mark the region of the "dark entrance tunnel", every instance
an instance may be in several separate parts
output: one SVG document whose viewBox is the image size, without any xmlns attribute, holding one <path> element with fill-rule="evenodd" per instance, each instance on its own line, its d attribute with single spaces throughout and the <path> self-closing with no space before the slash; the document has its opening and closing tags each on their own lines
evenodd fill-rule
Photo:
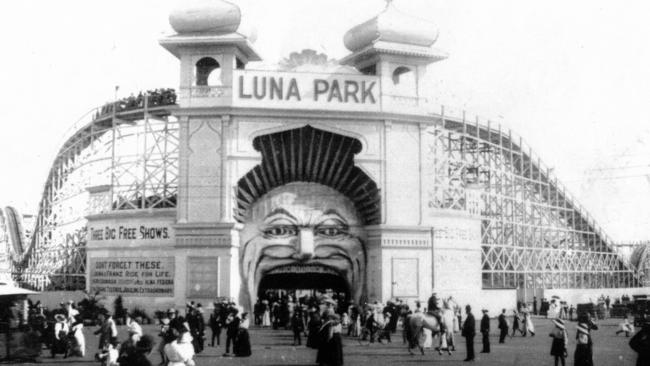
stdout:
<svg viewBox="0 0 650 366">
<path fill-rule="evenodd" d="M 327 290 L 331 290 L 337 293 L 344 293 L 349 297 L 349 289 L 344 278 L 338 275 L 326 273 L 279 273 L 275 274 L 268 274 L 263 277 L 258 287 L 258 296 L 262 296 L 267 290 L 317 290 L 323 292 Z"/>
</svg>

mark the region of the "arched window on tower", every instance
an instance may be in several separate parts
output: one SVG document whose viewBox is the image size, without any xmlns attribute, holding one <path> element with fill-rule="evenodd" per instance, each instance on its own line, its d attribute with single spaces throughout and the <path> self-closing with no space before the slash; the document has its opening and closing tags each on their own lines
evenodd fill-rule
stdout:
<svg viewBox="0 0 650 366">
<path fill-rule="evenodd" d="M 196 86 L 221 85 L 221 71 L 219 63 L 214 59 L 210 57 L 204 57 L 199 60 L 196 64 L 195 74 L 196 82 Z"/>
<path fill-rule="evenodd" d="M 398 94 L 403 95 L 414 95 L 416 91 L 416 81 L 415 74 L 410 68 L 402 66 L 398 66 L 393 72 L 392 79 L 395 87 Z"/>
</svg>

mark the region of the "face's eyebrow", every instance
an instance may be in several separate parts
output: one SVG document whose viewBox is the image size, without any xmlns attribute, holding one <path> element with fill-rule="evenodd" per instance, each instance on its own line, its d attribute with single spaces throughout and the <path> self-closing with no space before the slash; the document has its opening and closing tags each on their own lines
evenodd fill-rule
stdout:
<svg viewBox="0 0 650 366">
<path fill-rule="evenodd" d="M 298 221 L 298 219 L 285 209 L 281 207 L 275 209 L 268 214 L 263 220 L 267 220 L 271 217 L 277 215 L 282 215 L 286 216 L 294 221 Z"/>
<path fill-rule="evenodd" d="M 325 219 L 332 218 L 331 216 L 334 216 L 333 219 L 337 219 L 346 225 L 348 224 L 347 220 L 340 214 L 338 212 L 336 209 L 331 208 L 322 213 L 324 214 L 319 217 L 319 221 L 324 221 Z"/>
</svg>

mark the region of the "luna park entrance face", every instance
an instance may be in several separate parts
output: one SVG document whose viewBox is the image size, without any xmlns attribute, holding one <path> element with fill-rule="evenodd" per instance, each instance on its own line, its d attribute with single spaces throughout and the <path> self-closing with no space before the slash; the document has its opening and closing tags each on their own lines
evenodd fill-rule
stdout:
<svg viewBox="0 0 650 366">
<path fill-rule="evenodd" d="M 295 182 L 276 188 L 255 203 L 241 233 L 242 245 L 240 249 L 242 277 L 248 302 L 252 305 L 269 291 L 304 291 L 313 293 L 343 293 L 345 298 L 358 302 L 365 286 L 366 256 L 364 244 L 365 233 L 360 218 L 349 199 L 330 187 L 315 183 Z"/>
</svg>

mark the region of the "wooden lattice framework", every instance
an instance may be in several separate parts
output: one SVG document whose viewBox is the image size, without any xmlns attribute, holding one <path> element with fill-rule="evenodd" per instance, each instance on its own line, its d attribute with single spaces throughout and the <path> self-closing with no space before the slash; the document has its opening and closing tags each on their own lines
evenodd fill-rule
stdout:
<svg viewBox="0 0 650 366">
<path fill-rule="evenodd" d="M 80 128 L 75 126 L 55 158 L 46 181 L 39 207 L 34 233 L 24 262 L 13 264 L 13 278 L 24 285 L 40 290 L 68 290 L 85 289 L 85 267 L 86 217 L 90 212 L 88 187 L 104 185 L 110 187 L 109 209 L 115 210 L 164 208 L 176 206 L 178 183 L 178 167 L 179 135 L 178 122 L 170 117 L 175 104 L 148 108 L 145 102 L 145 106 L 119 111 L 111 107 L 112 113 L 100 115 L 94 113 L 90 122 L 82 122 Z"/>
<path fill-rule="evenodd" d="M 587 288 L 636 287 L 640 285 L 638 275 L 613 248 L 611 239 L 607 237 L 589 214 L 584 210 L 534 154 L 532 149 L 525 147 L 522 139 L 513 137 L 511 133 L 492 128 L 490 124 L 468 123 L 463 119 L 444 118 L 444 113 L 438 124 L 426 132 L 432 135 L 427 152 L 433 156 L 434 186 L 429 198 L 432 206 L 438 209 L 471 211 L 470 202 L 477 202 L 482 224 L 482 272 L 484 288 Z"/>
</svg>

